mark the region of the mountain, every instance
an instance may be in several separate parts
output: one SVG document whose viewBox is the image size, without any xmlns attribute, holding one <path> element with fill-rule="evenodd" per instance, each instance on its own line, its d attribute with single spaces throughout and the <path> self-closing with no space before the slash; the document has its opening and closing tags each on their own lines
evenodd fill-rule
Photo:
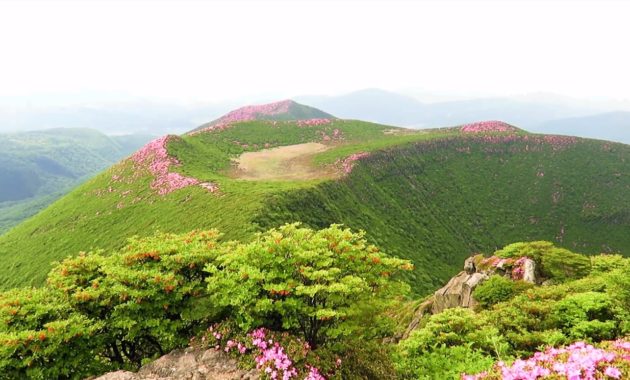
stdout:
<svg viewBox="0 0 630 380">
<path fill-rule="evenodd" d="M 505 120 L 525 128 L 530 128 L 543 122 L 564 117 L 583 116 L 597 112 L 598 108 L 590 104 L 547 96 L 509 97 L 478 98 L 461 100 L 426 103 L 421 102 L 412 97 L 379 89 L 366 89 L 342 95 L 326 97 L 318 96 L 303 96 L 298 99 L 331 112 L 342 118 L 347 118 L 365 120 L 405 127 L 424 128 L 463 124 L 478 120 Z"/>
<path fill-rule="evenodd" d="M 226 239 L 250 240 L 257 231 L 299 220 L 314 228 L 339 223 L 366 231 L 369 240 L 393 255 L 413 260 L 416 269 L 406 277 L 416 292 L 423 293 L 433 290 L 456 272 L 462 260 L 473 252 L 490 251 L 514 241 L 547 240 L 587 253 L 610 252 L 630 253 L 630 236 L 626 233 L 630 222 L 630 145 L 561 136 L 532 134 L 502 122 L 480 122 L 457 127 L 428 130 L 412 130 L 361 121 L 326 118 L 287 120 L 275 103 L 241 112 L 248 120 L 216 124 L 182 136 L 165 136 L 153 141 L 129 157 L 84 184 L 0 238 L 0 283 L 2 287 L 42 283 L 52 261 L 86 250 L 101 248 L 107 251 L 124 246 L 126 237 L 151 235 L 155 231 L 184 233 L 194 229 L 218 228 Z M 249 120 L 252 113 L 261 118 L 273 117 L 280 120 Z"/>
<path fill-rule="evenodd" d="M 37 130 L 57 128 L 87 128 L 97 130 L 108 135 L 148 134 L 153 136 L 169 133 L 182 133 L 204 122 L 220 115 L 234 107 L 234 103 L 218 104 L 197 104 L 183 105 L 170 103 L 135 100 L 131 99 L 124 102 L 109 102 L 103 101 L 90 104 L 70 104 L 66 105 L 52 104 L 33 106 L 21 102 L 4 104 L 0 101 L 0 133 L 7 133 L 31 130 Z"/>
<path fill-rule="evenodd" d="M 326 110 L 342 118 L 364 120 L 385 124 L 400 126 L 420 126 L 425 118 L 428 106 L 409 96 L 378 89 L 366 89 L 338 96 L 306 96 L 298 97 L 299 100 Z"/>
<path fill-rule="evenodd" d="M 626 103 L 612 104 L 576 99 L 550 94 L 531 94 L 525 96 L 482 98 L 424 103 L 412 97 L 393 92 L 376 89 L 367 89 L 337 96 L 302 96 L 297 99 L 326 110 L 342 118 L 365 120 L 396 126 L 418 128 L 427 128 L 458 125 L 477 120 L 504 120 L 528 130 L 540 133 L 571 135 L 626 143 L 630 143 L 630 111 L 609 111 L 615 107 L 628 108 Z"/>
<path fill-rule="evenodd" d="M 60 196 L 86 179 L 122 159 L 150 140 L 150 136 L 142 135 L 116 136 L 110 137 L 94 130 L 86 129 L 52 129 L 49 130 L 0 135 L 0 233 L 4 231 L 40 210 Z"/>
<path fill-rule="evenodd" d="M 282 101 L 260 105 L 253 105 L 242 107 L 232 111 L 221 117 L 211 122 L 201 125 L 192 131 L 200 131 L 218 126 L 225 125 L 233 122 L 255 120 L 273 120 L 277 121 L 296 120 L 302 120 L 324 118 L 333 119 L 334 116 L 315 108 L 301 104 L 291 100 Z"/>
<path fill-rule="evenodd" d="M 619 111 L 597 114 L 588 116 L 559 119 L 549 121 L 536 126 L 534 130 L 549 133 L 568 134 L 585 137 L 616 141 L 630 144 L 630 112 Z"/>
</svg>

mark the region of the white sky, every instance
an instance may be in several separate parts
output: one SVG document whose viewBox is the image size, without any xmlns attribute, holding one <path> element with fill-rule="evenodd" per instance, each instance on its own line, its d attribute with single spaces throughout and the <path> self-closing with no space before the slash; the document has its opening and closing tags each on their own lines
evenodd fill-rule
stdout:
<svg viewBox="0 0 630 380">
<path fill-rule="evenodd" d="M 118 1 L 100 2 L 24 1 L 14 2 L 0 0 L 0 96 L 27 96 L 44 93 L 110 92 L 183 101 L 215 101 L 246 96 L 313 94 L 332 94 L 369 87 L 390 89 L 419 88 L 445 92 L 492 94 L 509 94 L 546 91 L 581 97 L 630 98 L 630 2 L 618 1 L 401 1 L 318 1 L 273 2 L 269 1 Z"/>
</svg>

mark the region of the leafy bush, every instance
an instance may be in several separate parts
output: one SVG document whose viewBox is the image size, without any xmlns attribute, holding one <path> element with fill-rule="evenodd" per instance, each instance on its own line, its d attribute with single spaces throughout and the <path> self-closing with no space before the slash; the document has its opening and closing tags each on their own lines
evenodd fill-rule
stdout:
<svg viewBox="0 0 630 380">
<path fill-rule="evenodd" d="M 259 235 L 255 241 L 247 244 L 229 244 L 224 246 L 215 263 L 208 264 L 208 291 L 215 305 L 228 308 L 241 327 L 245 331 L 261 326 L 277 330 L 286 330 L 302 336 L 313 348 L 328 340 L 353 334 L 369 334 L 375 326 L 380 326 L 379 316 L 393 298 L 404 290 L 403 283 L 389 278 L 402 270 L 411 269 L 409 261 L 389 257 L 366 243 L 363 233 L 354 233 L 337 225 L 318 231 L 300 227 L 296 224 L 290 224 Z"/>
<path fill-rule="evenodd" d="M 473 294 L 474 298 L 478 301 L 481 307 L 486 308 L 498 303 L 503 302 L 508 300 L 532 286 L 522 281 L 513 281 L 502 276 L 494 275 L 476 287 Z"/>
<path fill-rule="evenodd" d="M 97 253 L 80 255 L 66 260 L 57 265 L 49 275 L 48 284 L 78 311 L 91 318 L 105 322 L 101 333 L 104 340 L 104 348 L 100 354 L 120 365 L 130 363 L 138 367 L 143 359 L 163 354 L 186 343 L 188 337 L 198 325 L 208 322 L 216 311 L 208 303 L 205 294 L 205 280 L 207 273 L 203 271 L 204 266 L 214 259 L 218 235 L 216 231 L 196 232 L 182 235 L 160 234 L 153 237 L 140 239 L 132 238 L 126 248 L 107 257 Z"/>
<path fill-rule="evenodd" d="M 591 267 L 590 260 L 587 256 L 575 253 L 565 249 L 559 248 L 553 248 L 543 254 L 541 264 L 542 268 L 541 269 L 543 276 L 551 278 L 562 282 L 571 279 L 576 279 L 584 277 L 589 274 Z"/>
<path fill-rule="evenodd" d="M 508 346 L 497 329 L 493 327 L 485 317 L 465 308 L 452 308 L 431 316 L 425 326 L 413 332 L 408 339 L 400 342 L 394 355 L 396 367 L 404 378 L 423 379 L 439 378 L 444 379 L 458 379 L 461 373 L 480 371 L 489 368 L 497 357 L 506 358 Z"/>
<path fill-rule="evenodd" d="M 544 254 L 555 247 L 553 243 L 546 241 L 535 241 L 531 242 L 519 242 L 507 245 L 493 254 L 502 258 L 518 258 L 526 256 L 532 259 L 538 263 L 540 263 Z"/>
<path fill-rule="evenodd" d="M 100 341 L 99 335 L 104 324 L 94 322 L 86 317 L 75 312 L 68 303 L 64 302 L 46 289 L 24 289 L 10 291 L 0 294 L 0 378 L 22 378 L 41 379 L 64 378 L 82 378 L 99 373 L 107 368 L 106 363 L 99 361 L 96 354 Z"/>
<path fill-rule="evenodd" d="M 541 267 L 538 268 L 539 274 L 546 278 L 550 278 L 561 282 L 584 277 L 590 273 L 591 267 L 590 260 L 587 256 L 575 253 L 563 248 L 555 247 L 553 243 L 545 241 L 535 241 L 533 242 L 522 242 L 511 244 L 495 252 L 496 256 L 504 258 L 514 258 L 526 256 L 532 258 Z"/>
<path fill-rule="evenodd" d="M 448 346 L 442 345 L 433 348 L 429 351 L 420 355 L 416 355 L 399 361 L 397 369 L 404 378 L 423 380 L 443 379 L 446 380 L 459 380 L 462 373 L 477 373 L 487 370 L 493 365 L 495 358 L 473 348 L 469 345 Z"/>
<path fill-rule="evenodd" d="M 554 317 L 562 329 L 570 338 L 577 339 L 585 339 L 598 341 L 606 339 L 611 339 L 615 337 L 620 333 L 619 324 L 623 314 L 616 308 L 614 303 L 610 296 L 604 293 L 591 292 L 570 295 L 557 303 L 554 308 Z"/>
<path fill-rule="evenodd" d="M 591 261 L 592 271 L 595 274 L 599 274 L 608 273 L 614 270 L 619 269 L 625 268 L 626 270 L 630 270 L 630 259 L 625 258 L 622 256 L 617 254 L 613 255 L 609 254 L 602 254 L 591 257 Z"/>
</svg>

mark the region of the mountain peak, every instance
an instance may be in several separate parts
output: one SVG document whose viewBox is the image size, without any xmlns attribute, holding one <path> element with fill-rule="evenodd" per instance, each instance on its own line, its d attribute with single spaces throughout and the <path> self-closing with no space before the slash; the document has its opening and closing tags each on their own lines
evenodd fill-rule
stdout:
<svg viewBox="0 0 630 380">
<path fill-rule="evenodd" d="M 204 130 L 217 128 L 217 126 L 226 125 L 237 122 L 256 120 L 288 120 L 327 119 L 335 118 L 334 116 L 315 108 L 295 102 L 295 101 L 289 99 L 271 103 L 245 106 L 232 111 L 213 121 L 197 128 L 192 132 L 199 132 Z"/>
</svg>

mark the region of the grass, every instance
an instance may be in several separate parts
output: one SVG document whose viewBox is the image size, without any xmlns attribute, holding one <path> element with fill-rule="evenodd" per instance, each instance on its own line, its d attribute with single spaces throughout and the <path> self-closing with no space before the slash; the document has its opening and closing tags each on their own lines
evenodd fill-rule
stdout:
<svg viewBox="0 0 630 380">
<path fill-rule="evenodd" d="M 145 175 L 130 183 L 111 183 L 112 174 L 122 172 L 131 175 L 131 165 L 126 161 L 98 176 L 0 238 L 0 288 L 41 284 L 53 261 L 82 251 L 102 248 L 107 251 L 120 248 L 131 235 L 152 235 L 154 231 L 183 232 L 195 229 L 219 228 L 225 239 L 248 240 L 256 232 L 285 222 L 302 221 L 315 228 L 343 222 L 353 228 L 366 230 L 370 240 L 391 254 L 412 259 L 417 269 L 407 278 L 416 292 L 426 293 L 460 268 L 462 258 L 476 250 L 492 250 L 509 242 L 533 239 L 554 240 L 563 225 L 566 232 L 560 245 L 585 247 L 579 251 L 618 250 L 630 253 L 630 237 L 625 233 L 630 223 L 630 179 L 630 147 L 619 144 L 606 151 L 603 142 L 584 140 L 562 151 L 514 152 L 515 144 L 491 145 L 462 136 L 454 128 L 416 133 L 367 122 L 334 120 L 331 124 L 299 128 L 292 122 L 244 122 L 222 131 L 184 136 L 171 142 L 167 150 L 182 163 L 175 170 L 183 174 L 219 184 L 220 193 L 212 194 L 198 187 L 186 188 L 161 197 L 150 190 L 151 176 Z M 330 148 L 313 156 L 312 164 L 324 170 L 333 167 L 338 160 L 356 152 L 369 151 L 374 153 L 358 164 L 350 175 L 339 180 L 323 178 L 249 181 L 230 177 L 234 159 L 245 153 L 260 152 L 265 146 L 280 147 L 310 142 L 327 144 Z M 340 129 L 343 139 L 324 141 L 322 135 L 333 136 L 334 129 Z M 552 196 L 560 188 L 562 192 L 562 201 L 553 204 Z M 542 167 L 546 177 L 535 176 Z M 457 151 L 467 147 L 471 153 Z M 485 151 L 499 147 L 497 152 Z"/>
</svg>

